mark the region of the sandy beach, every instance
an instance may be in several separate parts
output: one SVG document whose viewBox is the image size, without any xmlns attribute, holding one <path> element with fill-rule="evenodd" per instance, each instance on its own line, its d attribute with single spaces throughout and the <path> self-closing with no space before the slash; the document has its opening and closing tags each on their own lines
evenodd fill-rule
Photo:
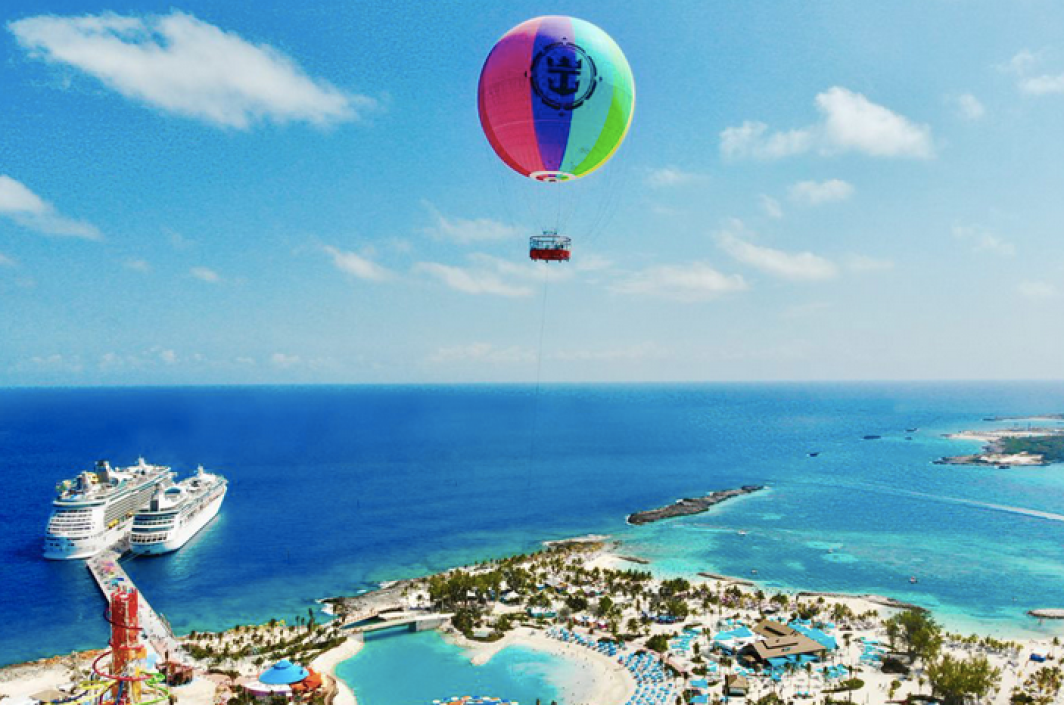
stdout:
<svg viewBox="0 0 1064 705">
<path fill-rule="evenodd" d="M 357 700 L 351 688 L 340 678 L 336 676 L 336 669 L 339 664 L 356 655 L 362 648 L 364 644 L 361 640 L 349 637 L 339 646 L 323 653 L 310 663 L 310 667 L 332 679 L 338 689 L 332 705 L 357 705 Z"/>
<path fill-rule="evenodd" d="M 563 658 L 572 663 L 573 669 L 563 674 L 558 684 L 561 700 L 566 705 L 620 705 L 628 700 L 635 691 L 635 682 L 627 670 L 608 657 L 574 644 L 564 643 L 549 637 L 540 630 L 523 627 L 511 631 L 497 641 L 489 643 L 474 642 L 452 633 L 447 636 L 465 648 L 472 664 L 483 665 L 505 648 L 517 645 Z"/>
</svg>

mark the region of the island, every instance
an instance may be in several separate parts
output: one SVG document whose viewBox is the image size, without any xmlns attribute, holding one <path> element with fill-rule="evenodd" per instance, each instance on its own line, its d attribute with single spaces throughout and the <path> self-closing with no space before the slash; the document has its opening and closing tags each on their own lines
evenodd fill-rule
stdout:
<svg viewBox="0 0 1064 705">
<path fill-rule="evenodd" d="M 765 485 L 747 485 L 739 488 L 712 492 L 706 496 L 694 498 L 683 498 L 670 505 L 654 509 L 633 513 L 627 517 L 627 523 L 634 525 L 640 525 L 681 516 L 688 516 L 706 512 L 712 507 L 720 503 L 733 498 L 754 493 L 764 489 Z"/>
<path fill-rule="evenodd" d="M 965 431 L 945 436 L 952 439 L 981 441 L 986 444 L 980 453 L 944 457 L 934 461 L 937 465 L 984 465 L 1001 467 L 1018 466 L 1043 466 L 1064 461 L 1064 429 L 1047 427 L 1029 427 L 986 431 Z"/>
</svg>

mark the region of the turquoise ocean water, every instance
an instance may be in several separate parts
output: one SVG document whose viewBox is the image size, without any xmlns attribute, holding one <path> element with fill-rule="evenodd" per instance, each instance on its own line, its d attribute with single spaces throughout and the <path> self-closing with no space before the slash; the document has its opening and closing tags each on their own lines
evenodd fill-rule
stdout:
<svg viewBox="0 0 1064 705">
<path fill-rule="evenodd" d="M 218 519 L 178 554 L 126 563 L 130 575 L 180 632 L 305 614 L 316 598 L 367 589 L 379 582 L 536 547 L 543 540 L 592 533 L 612 533 L 663 572 L 707 571 L 757 577 L 771 586 L 886 594 L 932 607 L 950 627 L 1019 635 L 1047 629 L 1024 615 L 1032 607 L 1064 607 L 1064 474 L 1059 467 L 1025 469 L 932 466 L 931 459 L 977 447 L 941 438 L 943 432 L 988 426 L 983 416 L 1064 412 L 1064 384 L 933 384 L 583 385 L 528 386 L 85 389 L 0 391 L 0 453 L 5 499 L 0 505 L 2 582 L 0 664 L 102 645 L 106 638 L 102 601 L 81 563 L 46 563 L 38 555 L 54 484 L 101 457 L 126 464 L 140 455 L 187 472 L 199 462 L 230 477 L 230 493 Z M 709 514 L 643 527 L 626 526 L 625 514 L 709 490 L 766 482 L 770 491 L 723 505 Z"/>
</svg>

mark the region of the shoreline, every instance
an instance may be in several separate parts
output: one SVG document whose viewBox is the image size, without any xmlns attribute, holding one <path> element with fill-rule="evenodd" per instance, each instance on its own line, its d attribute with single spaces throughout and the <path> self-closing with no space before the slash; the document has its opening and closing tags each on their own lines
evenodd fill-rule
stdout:
<svg viewBox="0 0 1064 705">
<path fill-rule="evenodd" d="M 621 705 L 629 700 L 636 692 L 636 683 L 629 672 L 609 657 L 574 644 L 562 642 L 548 637 L 543 631 L 527 627 L 518 627 L 494 642 L 487 643 L 470 640 L 452 630 L 440 633 L 442 637 L 465 650 L 472 664 L 477 666 L 486 664 L 498 653 L 512 646 L 524 647 L 564 659 L 579 669 L 569 675 L 565 684 L 559 684 L 561 702 L 578 704 L 611 705 Z"/>
<path fill-rule="evenodd" d="M 339 664 L 352 658 L 364 647 L 364 642 L 353 637 L 347 637 L 344 643 L 337 647 L 321 654 L 309 664 L 311 668 L 326 676 L 335 684 L 336 693 L 330 705 L 357 705 L 357 699 L 351 687 L 341 678 L 336 673 Z"/>
</svg>

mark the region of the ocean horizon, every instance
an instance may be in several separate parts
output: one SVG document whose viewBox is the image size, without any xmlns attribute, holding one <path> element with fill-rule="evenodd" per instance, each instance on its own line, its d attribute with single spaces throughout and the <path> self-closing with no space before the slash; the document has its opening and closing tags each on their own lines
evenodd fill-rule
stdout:
<svg viewBox="0 0 1064 705">
<path fill-rule="evenodd" d="M 217 519 L 180 551 L 166 556 L 126 560 L 126 570 L 179 633 L 304 615 L 320 598 L 372 589 L 382 581 L 411 577 L 506 554 L 537 549 L 543 540 L 607 533 L 663 574 L 720 573 L 754 579 L 769 588 L 881 594 L 930 608 L 951 629 L 1008 635 L 1045 634 L 1054 629 L 1025 615 L 1028 609 L 1064 606 L 1064 478 L 1058 466 L 1009 469 L 932 465 L 934 458 L 974 450 L 979 444 L 945 439 L 943 433 L 994 426 L 983 418 L 1064 411 L 1064 382 L 767 383 L 369 385 L 41 388 L 10 388 L 0 391 L 0 445 L 9 500 L 0 509 L 7 582 L 0 618 L 20 629 L 0 632 L 0 664 L 101 647 L 107 641 L 102 599 L 82 562 L 44 562 L 39 553 L 55 485 L 102 457 L 124 466 L 141 456 L 186 475 L 200 464 L 229 478 L 230 492 Z M 725 503 L 704 514 L 638 527 L 625 524 L 627 514 L 691 496 L 747 484 L 767 484 L 769 491 Z"/>
</svg>

